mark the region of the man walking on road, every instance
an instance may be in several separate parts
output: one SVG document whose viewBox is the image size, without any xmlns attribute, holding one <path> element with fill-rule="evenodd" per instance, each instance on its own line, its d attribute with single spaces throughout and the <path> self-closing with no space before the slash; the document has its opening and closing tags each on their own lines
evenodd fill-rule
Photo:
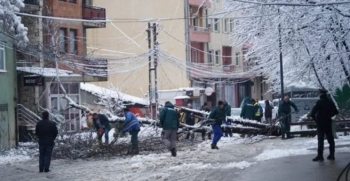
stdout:
<svg viewBox="0 0 350 181">
<path fill-rule="evenodd" d="M 324 160 L 323 156 L 324 142 L 324 136 L 326 133 L 327 140 L 329 144 L 330 155 L 326 158 L 329 160 L 335 160 L 334 154 L 335 150 L 335 144 L 333 135 L 332 130 L 332 117 L 339 113 L 333 101 L 327 98 L 327 91 L 322 89 L 319 92 L 320 98 L 312 109 L 311 116 L 316 122 L 317 127 L 318 143 L 318 152 L 317 156 L 311 161 L 322 161 Z"/>
<path fill-rule="evenodd" d="M 49 120 L 49 113 L 46 111 L 42 113 L 42 120 L 37 123 L 35 132 L 39 139 L 39 172 L 44 172 L 42 171 L 49 172 L 50 170 L 50 165 L 52 152 L 54 145 L 54 141 L 58 135 L 58 131 L 55 122 Z"/>
<path fill-rule="evenodd" d="M 214 119 L 215 121 L 215 123 L 211 126 L 213 127 L 213 131 L 214 135 L 213 140 L 211 147 L 213 149 L 219 149 L 217 145 L 218 141 L 220 140 L 223 135 L 222 128 L 221 130 L 221 126 L 223 122 L 226 118 L 226 112 L 224 108 L 224 102 L 222 101 L 218 101 L 218 106 L 214 108 L 211 112 L 209 116 L 209 119 Z"/>
<path fill-rule="evenodd" d="M 167 147 L 171 153 L 173 157 L 176 157 L 176 149 L 177 133 L 179 126 L 179 122 L 180 114 L 175 110 L 174 106 L 171 102 L 167 101 L 164 108 L 163 109 L 160 113 L 160 122 L 162 129 L 163 127 L 162 138 L 164 143 Z"/>
<path fill-rule="evenodd" d="M 288 139 L 292 138 L 290 134 L 290 130 L 291 114 L 291 107 L 293 107 L 296 113 L 297 111 L 298 113 L 298 109 L 294 103 L 290 101 L 290 100 L 289 96 L 285 96 L 284 99 L 280 105 L 278 111 L 278 115 L 281 119 L 280 122 L 281 128 L 282 140 Z M 286 138 L 285 136 L 286 134 Z"/>
</svg>

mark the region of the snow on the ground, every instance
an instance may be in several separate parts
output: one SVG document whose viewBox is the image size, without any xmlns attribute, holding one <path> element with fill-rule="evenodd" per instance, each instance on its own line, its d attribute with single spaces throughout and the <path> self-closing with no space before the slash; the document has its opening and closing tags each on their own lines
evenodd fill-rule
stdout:
<svg viewBox="0 0 350 181">
<path fill-rule="evenodd" d="M 138 180 L 143 181 L 178 180 L 210 180 L 217 179 L 222 175 L 233 173 L 239 173 L 239 171 L 253 166 L 261 162 L 266 160 L 299 155 L 312 154 L 316 154 L 317 142 L 317 138 L 297 138 L 283 141 L 277 137 L 264 137 L 268 139 L 261 141 L 262 136 L 258 136 L 251 138 L 240 138 L 239 134 L 234 134 L 232 138 L 223 137 L 218 144 L 220 150 L 214 150 L 210 149 L 211 140 L 207 140 L 191 146 L 180 148 L 176 158 L 171 157 L 169 153 L 139 155 L 125 159 L 120 157 L 107 160 L 77 160 L 68 162 L 61 160 L 56 160 L 52 162 L 52 166 L 53 172 L 50 176 L 52 180 L 86 180 L 92 178 L 96 180 Z M 14 152 L 8 156 L 0 156 L 1 164 L 6 158 L 8 162 L 14 163 L 13 167 L 0 167 L 0 173 L 13 170 L 25 168 L 30 173 L 37 171 L 37 161 L 33 162 L 26 162 L 19 164 L 14 160 L 18 159 L 22 161 L 28 160 L 28 157 L 22 158 L 17 156 Z M 336 153 L 345 152 L 350 152 L 350 137 L 348 136 L 336 140 Z M 16 174 L 16 178 L 27 178 L 25 171 Z M 144 130 L 144 133 L 140 132 L 140 135 L 153 133 L 153 130 Z M 325 140 L 325 155 L 328 151 L 328 144 Z M 246 143 L 248 139 L 260 141 Z M 16 180 L 9 175 L 6 179 L 11 180 Z M 65 174 L 68 169 L 71 174 Z"/>
<path fill-rule="evenodd" d="M 1 152 L 0 153 L 0 165 L 8 164 L 12 164 L 17 163 L 28 161 L 32 159 L 31 155 L 32 155 L 39 150 L 34 149 L 30 149 L 22 147 L 18 149 L 12 149 L 7 151 Z M 25 146 L 28 145 L 32 145 L 32 143 L 27 143 L 29 144 L 24 144 Z"/>
</svg>

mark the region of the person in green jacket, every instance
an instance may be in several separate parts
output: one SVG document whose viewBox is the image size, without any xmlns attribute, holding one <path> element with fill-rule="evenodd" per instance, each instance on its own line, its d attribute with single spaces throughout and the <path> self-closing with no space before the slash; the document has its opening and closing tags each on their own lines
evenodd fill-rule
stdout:
<svg viewBox="0 0 350 181">
<path fill-rule="evenodd" d="M 163 127 L 162 135 L 162 139 L 164 143 L 167 147 L 171 153 L 173 157 L 176 157 L 176 150 L 177 132 L 180 124 L 179 120 L 180 116 L 179 112 L 175 109 L 174 105 L 170 102 L 168 100 L 165 104 L 165 106 L 160 113 L 160 122 L 162 129 Z"/>
<path fill-rule="evenodd" d="M 287 136 L 287 140 L 288 139 L 292 138 L 290 134 L 290 130 L 291 114 L 291 107 L 293 107 L 296 113 L 297 112 L 299 111 L 295 104 L 292 102 L 290 100 L 289 96 L 285 96 L 284 99 L 279 106 L 278 112 L 278 116 L 281 118 L 280 122 L 281 128 L 282 140 L 286 139 L 285 135 Z"/>
<path fill-rule="evenodd" d="M 244 119 L 254 120 L 255 119 L 255 115 L 258 110 L 258 108 L 254 106 L 255 101 L 249 97 L 246 97 L 243 102 L 242 110 L 241 113 L 240 117 Z"/>
</svg>

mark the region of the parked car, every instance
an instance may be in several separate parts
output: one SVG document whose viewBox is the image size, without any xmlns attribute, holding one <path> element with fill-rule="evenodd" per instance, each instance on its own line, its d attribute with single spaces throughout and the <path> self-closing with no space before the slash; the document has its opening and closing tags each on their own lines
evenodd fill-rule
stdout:
<svg viewBox="0 0 350 181">
<path fill-rule="evenodd" d="M 240 116 L 242 109 L 240 108 L 231 108 L 231 116 L 235 119 L 239 119 L 240 117 Z"/>
</svg>

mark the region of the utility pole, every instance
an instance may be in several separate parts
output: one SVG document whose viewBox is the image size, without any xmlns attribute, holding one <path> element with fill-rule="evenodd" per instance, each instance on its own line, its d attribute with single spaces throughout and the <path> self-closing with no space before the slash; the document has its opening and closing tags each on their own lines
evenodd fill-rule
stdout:
<svg viewBox="0 0 350 181">
<path fill-rule="evenodd" d="M 158 103 L 159 105 L 158 96 L 158 77 L 157 73 L 158 61 L 158 46 L 157 35 L 158 35 L 157 31 L 157 27 L 156 23 L 153 23 L 153 41 L 154 61 L 154 68 L 155 84 L 155 107 L 157 111 L 158 109 Z"/>
<path fill-rule="evenodd" d="M 281 25 L 280 22 L 278 26 L 279 36 L 279 48 L 280 54 L 279 53 L 280 62 L 280 76 L 281 92 L 281 100 L 283 99 L 284 95 L 284 83 L 283 78 L 284 80 L 283 71 L 283 63 L 282 48 L 282 44 L 281 29 Z M 280 12 L 279 7 L 278 9 L 278 15 Z"/>
<path fill-rule="evenodd" d="M 153 119 L 152 102 L 153 97 L 152 88 L 152 74 L 151 76 L 152 68 L 152 54 L 150 53 L 151 51 L 151 40 L 152 42 L 151 35 L 151 24 L 152 23 L 148 22 L 148 26 L 147 33 L 148 40 L 149 56 L 149 60 L 148 58 L 149 62 L 149 106 L 151 115 L 151 119 Z"/>
</svg>

